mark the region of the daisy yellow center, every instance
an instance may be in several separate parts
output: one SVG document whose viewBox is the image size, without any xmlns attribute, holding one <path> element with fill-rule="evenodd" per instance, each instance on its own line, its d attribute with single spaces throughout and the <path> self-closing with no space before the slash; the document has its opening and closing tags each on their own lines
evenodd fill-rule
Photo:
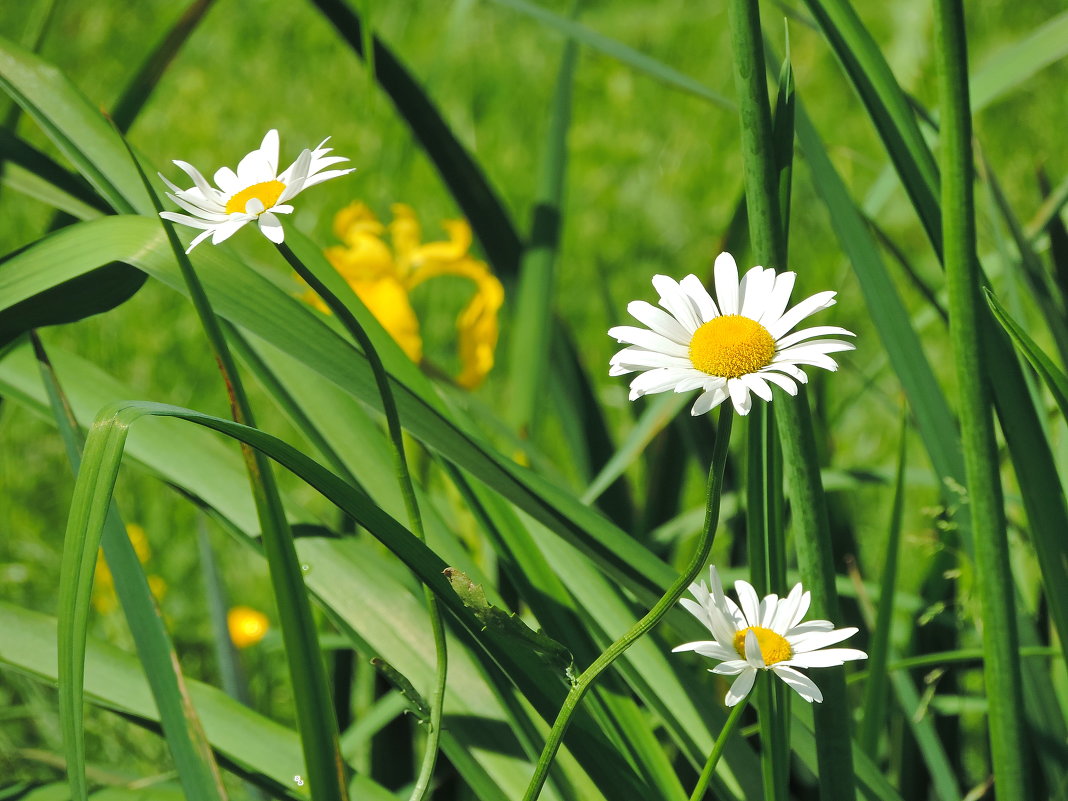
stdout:
<svg viewBox="0 0 1068 801">
<path fill-rule="evenodd" d="M 755 626 L 738 631 L 734 637 L 733 644 L 735 649 L 744 660 L 745 656 L 745 640 L 748 632 L 753 632 L 756 637 L 765 665 L 769 666 L 789 659 L 793 654 L 792 648 L 786 639 L 775 631 L 764 627 Z"/>
<path fill-rule="evenodd" d="M 710 375 L 726 378 L 737 378 L 743 375 L 756 372 L 770 363 L 775 354 L 775 341 L 767 329 L 753 319 L 739 315 L 725 315 L 710 320 L 697 329 L 690 342 L 689 357 L 695 368 Z"/>
<path fill-rule="evenodd" d="M 248 202 L 254 199 L 259 199 L 263 204 L 264 209 L 269 209 L 276 204 L 285 188 L 285 184 L 277 180 L 273 180 L 255 184 L 236 193 L 226 203 L 225 210 L 226 214 L 245 213 Z"/>
</svg>

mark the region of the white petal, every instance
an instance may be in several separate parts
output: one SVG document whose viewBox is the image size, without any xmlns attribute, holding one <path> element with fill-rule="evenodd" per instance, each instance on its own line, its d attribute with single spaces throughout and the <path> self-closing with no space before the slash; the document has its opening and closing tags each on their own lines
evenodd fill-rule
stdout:
<svg viewBox="0 0 1068 801">
<path fill-rule="evenodd" d="M 751 669 L 742 672 L 733 683 L 725 698 L 725 706 L 732 707 L 738 704 L 749 692 L 752 688 L 756 677 L 756 671 Z"/>
<path fill-rule="evenodd" d="M 815 631 L 798 635 L 791 633 L 786 637 L 795 654 L 818 650 L 842 641 L 857 633 L 858 629 L 854 627 L 845 628 L 829 631 Z"/>
<path fill-rule="evenodd" d="M 269 159 L 269 154 L 260 149 L 252 151 L 243 157 L 237 166 L 236 171 L 239 181 L 245 186 L 251 186 L 255 184 L 276 179 L 276 172 L 271 166 Z M 274 158 L 277 159 L 277 151 Z"/>
<path fill-rule="evenodd" d="M 632 400 L 647 394 L 655 394 L 674 389 L 678 382 L 689 375 L 689 370 L 674 368 L 656 368 L 642 373 L 633 380 L 630 385 Z"/>
<path fill-rule="evenodd" d="M 749 389 L 741 380 L 733 379 L 728 379 L 727 386 L 732 402 L 737 413 L 743 416 L 747 415 L 751 409 L 752 402 Z"/>
<path fill-rule="evenodd" d="M 245 188 L 242 184 L 236 173 L 228 167 L 221 167 L 213 176 L 215 183 L 222 191 L 228 195 L 233 195 Z"/>
<path fill-rule="evenodd" d="M 788 271 L 776 276 L 775 284 L 765 305 L 764 311 L 759 321 L 766 329 L 779 320 L 788 305 L 796 277 L 796 273 Z"/>
<path fill-rule="evenodd" d="M 674 390 L 677 393 L 688 392 L 697 389 L 703 389 L 708 381 L 708 376 L 698 371 L 695 374 L 681 380 L 676 386 Z"/>
<path fill-rule="evenodd" d="M 760 626 L 759 605 L 759 598 L 753 586 L 745 580 L 739 580 L 735 582 L 734 587 L 740 606 L 745 618 L 747 627 Z"/>
<path fill-rule="evenodd" d="M 625 348 L 617 352 L 610 360 L 610 364 L 624 367 L 631 371 L 638 369 L 644 369 L 656 367 L 686 367 L 692 369 L 692 365 L 688 358 L 667 355 L 654 350 L 650 350 L 640 347 L 634 346 Z"/>
<path fill-rule="evenodd" d="M 728 393 L 722 388 L 718 388 L 703 393 L 698 397 L 691 409 L 691 415 L 696 416 L 704 414 L 723 403 L 728 397 Z"/>
<path fill-rule="evenodd" d="M 715 260 L 714 271 L 716 294 L 720 311 L 724 315 L 738 314 L 738 275 L 736 262 L 731 254 L 723 252 Z"/>
<path fill-rule="evenodd" d="M 775 615 L 768 627 L 781 634 L 788 632 L 794 622 L 794 617 L 800 605 L 803 592 L 801 583 L 796 583 L 787 597 L 780 601 L 776 610 Z"/>
<path fill-rule="evenodd" d="M 277 174 L 279 150 L 279 137 L 277 129 L 271 129 L 265 135 L 260 146 L 260 151 L 269 170 L 271 178 L 274 178 Z"/>
<path fill-rule="evenodd" d="M 837 649 L 825 649 L 796 655 L 789 660 L 789 664 L 807 668 L 839 666 L 846 661 L 866 659 L 868 654 L 857 649 L 839 648 Z"/>
<path fill-rule="evenodd" d="M 777 594 L 768 594 L 760 602 L 759 609 L 760 621 L 759 625 L 766 628 L 770 628 L 771 621 L 774 617 L 779 604 L 779 600 Z"/>
<path fill-rule="evenodd" d="M 259 229 L 263 235 L 271 241 L 276 244 L 280 243 L 284 241 L 284 230 L 279 219 L 272 212 L 266 212 L 261 214 L 258 221 Z"/>
<path fill-rule="evenodd" d="M 216 226 L 212 235 L 212 243 L 217 245 L 229 238 L 248 222 L 248 218 L 240 218 L 236 215 L 233 216 L 236 218 Z"/>
<path fill-rule="evenodd" d="M 761 669 L 766 667 L 763 655 L 755 632 L 749 630 L 745 637 L 745 657 L 748 664 L 752 667 Z"/>
<path fill-rule="evenodd" d="M 691 301 L 696 307 L 703 323 L 719 316 L 719 311 L 714 301 L 701 281 L 696 275 L 691 274 L 680 280 L 680 286 L 689 297 Z"/>
<path fill-rule="evenodd" d="M 768 302 L 770 294 L 775 282 L 775 272 L 773 268 L 752 267 L 743 278 L 739 289 L 740 315 L 759 321 Z"/>
<path fill-rule="evenodd" d="M 813 620 L 797 624 L 788 630 L 787 638 L 798 636 L 815 632 L 825 632 L 833 630 L 833 625 L 830 621 L 822 620 Z"/>
<path fill-rule="evenodd" d="M 213 229 L 210 228 L 205 230 L 193 239 L 187 248 L 185 252 L 187 255 L 199 244 L 212 235 Z"/>
<path fill-rule="evenodd" d="M 744 671 L 753 670 L 746 661 L 738 659 L 724 662 L 709 670 L 711 672 L 718 675 L 738 675 Z"/>
<path fill-rule="evenodd" d="M 741 376 L 739 380 L 745 384 L 749 389 L 766 402 L 772 401 L 772 391 L 762 376 L 758 374 L 754 373 Z"/>
<path fill-rule="evenodd" d="M 823 354 L 856 350 L 856 343 L 834 339 L 815 339 L 796 344 L 784 349 L 780 349 L 776 355 L 794 357 L 798 355 L 807 356 L 812 353 Z"/>
<path fill-rule="evenodd" d="M 808 380 L 807 375 L 798 367 L 788 362 L 775 363 L 773 359 L 773 363 L 762 369 L 760 372 L 764 373 L 773 371 L 780 372 L 789 376 L 802 384 L 806 384 Z"/>
<path fill-rule="evenodd" d="M 615 338 L 619 341 L 635 345 L 664 354 L 688 359 L 689 352 L 688 348 L 652 331 L 632 326 L 618 326 L 608 330 L 608 335 Z"/>
<path fill-rule="evenodd" d="M 304 187 L 308 174 L 312 154 L 306 148 L 294 163 L 286 170 L 285 179 L 281 179 L 286 186 L 279 198 L 278 202 L 282 203 L 296 196 Z"/>
<path fill-rule="evenodd" d="M 330 170 L 316 174 L 313 172 L 304 180 L 300 191 L 332 179 L 343 176 L 356 171 L 355 168 L 338 170 Z M 291 194 L 295 195 L 296 191 Z"/>
<path fill-rule="evenodd" d="M 627 305 L 628 312 L 636 319 L 655 332 L 689 348 L 693 333 L 689 331 L 671 315 L 659 309 L 644 301 L 633 301 Z"/>
<path fill-rule="evenodd" d="M 832 291 L 824 291 L 805 299 L 788 311 L 772 324 L 765 326 L 775 340 L 783 336 L 802 320 L 815 313 L 834 305 L 836 292 Z"/>
<path fill-rule="evenodd" d="M 652 280 L 653 285 L 660 296 L 659 304 L 673 315 L 683 327 L 692 334 L 702 324 L 695 307 L 691 302 L 688 296 L 674 279 L 663 275 L 655 275 Z"/>
<path fill-rule="evenodd" d="M 266 207 L 262 200 L 257 197 L 252 197 L 246 203 L 244 211 L 247 214 L 255 216 L 263 213 Z"/>
<path fill-rule="evenodd" d="M 733 605 L 725 596 L 721 581 L 714 565 L 710 565 L 711 598 L 712 602 L 709 614 L 712 623 L 713 632 L 720 644 L 728 648 L 733 648 L 734 637 L 738 629 L 734 617 Z"/>
<path fill-rule="evenodd" d="M 697 644 L 692 650 L 700 655 L 710 658 L 724 661 L 733 660 L 737 660 L 737 654 L 733 649 L 727 648 L 718 642 L 714 641 L 706 641 Z"/>
<path fill-rule="evenodd" d="M 791 668 L 776 665 L 771 668 L 780 679 L 793 689 L 806 701 L 822 702 L 823 698 L 821 691 L 807 676 Z"/>
<path fill-rule="evenodd" d="M 795 365 L 805 365 L 819 367 L 833 372 L 838 370 L 838 364 L 830 357 L 820 353 L 810 351 L 803 354 L 777 355 L 773 361 L 774 365 L 787 361 Z"/>
<path fill-rule="evenodd" d="M 696 618 L 704 625 L 712 631 L 712 625 L 708 613 L 704 605 L 696 601 L 684 598 L 679 599 L 680 605 Z"/>
<path fill-rule="evenodd" d="M 174 212 L 165 211 L 160 213 L 160 217 L 167 220 L 198 229 L 212 229 L 216 227 L 217 223 L 212 221 L 207 221 L 201 218 L 191 217 L 190 216 Z"/>
<path fill-rule="evenodd" d="M 759 374 L 761 378 L 775 384 L 792 396 L 796 396 L 798 392 L 798 388 L 795 382 L 788 377 L 769 370 L 761 370 Z"/>
<path fill-rule="evenodd" d="M 200 190 L 203 195 L 207 196 L 211 196 L 213 190 L 199 171 L 194 167 L 186 162 L 174 159 L 173 163 L 185 172 L 193 181 L 196 188 Z"/>
<path fill-rule="evenodd" d="M 844 336 L 855 336 L 855 334 L 843 328 L 832 326 L 816 326 L 791 333 L 776 342 L 776 349 L 780 351 L 806 339 L 834 334 Z"/>
</svg>

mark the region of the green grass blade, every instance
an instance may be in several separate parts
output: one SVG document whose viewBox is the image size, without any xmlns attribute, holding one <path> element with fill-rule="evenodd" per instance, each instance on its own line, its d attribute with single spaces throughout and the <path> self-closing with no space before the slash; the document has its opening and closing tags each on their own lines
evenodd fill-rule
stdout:
<svg viewBox="0 0 1068 801">
<path fill-rule="evenodd" d="M 941 184 L 942 225 L 951 338 L 960 393 L 961 437 L 965 463 L 976 570 L 984 578 L 978 585 L 983 624 L 984 676 L 990 708 L 988 718 L 993 765 L 1000 798 L 1022 800 L 1028 797 L 1029 777 L 1024 749 L 1023 699 L 1014 601 L 1015 593 L 1009 562 L 1009 551 L 997 459 L 990 390 L 983 379 L 984 343 L 979 327 L 983 312 L 980 296 L 980 270 L 976 256 L 971 115 L 968 98 L 967 56 L 963 6 L 959 0 L 939 0 L 935 5 L 937 66 L 942 103 Z"/>
<path fill-rule="evenodd" d="M 970 83 L 970 95 L 973 114 L 994 103 L 1022 84 L 1034 74 L 1068 55 L 1068 12 L 1064 12 L 1048 20 L 1017 42 L 999 52 L 974 71 Z"/>
<path fill-rule="evenodd" d="M 542 400 L 550 353 L 555 266 L 561 235 L 563 197 L 567 164 L 567 136 L 570 124 L 573 82 L 578 47 L 574 39 L 567 39 L 564 45 L 551 106 L 548 131 L 528 244 L 521 262 L 512 333 L 510 385 L 512 396 L 510 420 L 523 436 L 530 438 L 537 423 L 536 412 Z"/>
<path fill-rule="evenodd" d="M 116 101 L 110 116 L 118 130 L 125 133 L 129 128 L 149 98 L 153 90 L 184 44 L 213 4 L 215 0 L 193 0 L 165 36 L 150 53 L 129 82 L 120 98 Z"/>
<path fill-rule="evenodd" d="M 511 9 L 532 18 L 593 50 L 613 58 L 671 87 L 691 94 L 726 109 L 734 109 L 734 104 L 731 100 L 696 80 L 616 40 L 598 33 L 566 17 L 524 0 L 493 0 L 497 4 Z"/>
<path fill-rule="evenodd" d="M 922 348 L 909 316 L 887 271 L 871 234 L 850 196 L 844 183 L 828 157 L 826 150 L 799 100 L 797 112 L 797 135 L 816 189 L 828 211 L 832 227 L 851 264 L 865 298 L 867 308 L 896 374 L 906 392 L 920 434 L 940 481 L 947 476 L 963 483 L 963 465 L 955 432 L 956 422 Z"/>
<path fill-rule="evenodd" d="M 108 213 L 110 209 L 88 183 L 79 175 L 71 173 L 67 169 L 11 131 L 0 129 L 0 158 L 3 162 L 6 180 L 6 171 L 15 165 L 55 186 L 57 190 L 77 200 L 80 205 L 91 209 L 90 214 Z"/>
<path fill-rule="evenodd" d="M 375 36 L 374 52 L 375 78 L 394 104 L 438 170 L 472 227 L 495 271 L 503 278 L 517 275 L 522 247 L 519 236 L 509 215 L 478 165 L 457 139 L 440 113 L 395 54 Z M 364 57 L 364 37 L 360 20 L 356 13 L 341 0 L 312 0 L 315 5 L 359 56 Z"/>
<path fill-rule="evenodd" d="M 381 509 L 372 500 L 283 441 L 233 421 L 163 404 L 126 401 L 111 405 L 101 412 L 87 439 L 86 455 L 76 488 L 73 509 L 85 511 L 72 521 L 72 529 L 92 541 L 97 524 L 95 513 L 110 497 L 126 434 L 133 424 L 144 415 L 174 417 L 213 429 L 257 449 L 296 474 L 373 534 L 429 587 L 490 657 L 511 677 L 542 716 L 549 718 L 555 713 L 562 691 L 559 678 L 511 651 L 510 644 L 484 635 L 482 623 L 467 609 L 442 575 L 446 563 Z M 646 792 L 642 782 L 612 751 L 605 749 L 597 732 L 587 725 L 581 725 L 574 751 L 594 778 L 638 794 Z M 88 593 L 88 587 L 79 586 L 79 592 Z"/>
<path fill-rule="evenodd" d="M 884 554 L 882 575 L 880 579 L 879 604 L 868 647 L 867 674 L 861 724 L 857 737 L 858 744 L 872 759 L 876 759 L 879 739 L 886 726 L 886 690 L 888 654 L 890 645 L 898 571 L 907 460 L 908 416 L 903 409 L 899 441 L 897 467 L 886 547 Z"/>
<path fill-rule="evenodd" d="M 128 537 L 116 506 L 109 509 L 102 540 L 105 555 L 114 580 L 115 590 L 125 615 L 154 698 L 178 776 L 187 795 L 206 800 L 227 798 L 219 773 L 196 712 L 190 702 L 178 659 L 143 571 Z M 40 342 L 34 336 L 34 346 L 57 426 L 65 444 L 74 474 L 79 470 L 82 443 L 73 414 Z M 84 770 L 84 766 L 68 766 L 68 770 Z"/>
<path fill-rule="evenodd" d="M 152 204 L 118 134 L 92 103 L 57 68 L 6 39 L 0 38 L 0 85 L 37 123 L 55 145 L 109 206 L 119 213 L 153 213 Z"/>
<path fill-rule="evenodd" d="M 658 597 L 674 576 L 674 570 L 564 489 L 499 455 L 464 425 L 437 409 L 439 403 L 414 392 L 399 381 L 394 387 L 401 417 L 410 432 L 436 451 L 491 486 L 560 535 L 577 544 L 607 570 L 645 598 Z M 194 251 L 193 257 L 218 314 L 304 361 L 308 366 L 373 408 L 380 404 L 369 368 L 362 356 L 299 302 L 279 290 L 273 283 L 216 249 Z M 131 217 L 109 217 L 68 227 L 7 261 L 0 287 L 0 309 L 100 263 L 124 258 L 181 293 L 185 287 L 158 226 L 153 220 Z"/>
<path fill-rule="evenodd" d="M 746 0 L 730 0 L 728 13 L 735 79 L 739 100 L 748 222 L 755 263 L 782 269 L 786 264 L 787 247 L 780 212 L 779 166 L 774 162 L 775 142 L 767 91 L 759 8 Z M 811 593 L 813 613 L 833 621 L 839 620 L 838 600 L 826 507 L 807 395 L 803 392 L 796 397 L 778 401 L 774 415 L 782 445 L 784 472 L 790 492 L 798 562 L 805 588 Z M 843 668 L 837 667 L 822 671 L 820 684 L 825 700 L 813 711 L 822 799 L 852 801 L 856 794 L 849 711 Z"/>
<path fill-rule="evenodd" d="M 874 126 L 881 138 L 936 252 L 942 250 L 941 213 L 937 200 L 938 168 L 921 133 L 908 98 L 901 89 L 873 39 L 848 0 L 806 0 L 806 4 L 817 21 L 868 111 Z"/>
<path fill-rule="evenodd" d="M 1044 590 L 1050 603 L 1050 612 L 1057 630 L 1065 658 L 1068 661 L 1068 545 L 1063 536 L 1059 539 L 1035 536 L 1034 541 L 1043 575 Z M 1011 338 L 1016 347 L 1036 371 L 1050 391 L 1062 414 L 1068 416 L 1068 376 L 1040 349 L 1022 326 L 1013 319 L 990 291 L 986 289 L 986 299 L 995 317 Z M 1052 484 L 1057 484 L 1055 474 L 1052 478 Z"/>
<path fill-rule="evenodd" d="M 209 741 L 222 760 L 252 774 L 259 784 L 286 798 L 298 799 L 292 776 L 306 774 L 296 733 L 240 704 L 210 685 L 188 679 L 189 695 L 200 716 Z M 158 713 L 141 665 L 136 658 L 106 643 L 89 640 L 86 653 L 86 696 L 90 702 L 140 721 L 158 721 Z M 0 601 L 0 623 L 6 635 L 0 639 L 0 664 L 36 677 L 51 685 L 58 679 L 56 646 L 57 622 L 54 618 Z"/>
</svg>

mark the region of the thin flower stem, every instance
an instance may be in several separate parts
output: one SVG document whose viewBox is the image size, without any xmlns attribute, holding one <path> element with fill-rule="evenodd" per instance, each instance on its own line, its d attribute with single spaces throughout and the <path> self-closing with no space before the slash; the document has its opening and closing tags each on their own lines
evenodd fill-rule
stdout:
<svg viewBox="0 0 1068 801">
<path fill-rule="evenodd" d="M 729 0 L 728 15 L 741 126 L 741 138 L 750 236 L 756 263 L 781 269 L 786 267 L 786 240 L 780 215 L 775 142 L 765 76 L 765 66 L 758 4 L 752 0 Z M 776 404 L 775 420 L 782 444 L 784 470 L 791 495 L 795 536 L 802 582 L 812 595 L 812 609 L 822 617 L 833 620 L 838 619 L 838 602 L 834 584 L 835 573 L 817 451 L 806 397 L 803 391 L 796 398 Z M 825 702 L 813 708 L 822 799 L 826 801 L 854 801 L 855 790 L 849 710 L 842 667 L 824 669 L 820 683 Z"/>
<path fill-rule="evenodd" d="M 701 801 L 704 797 L 711 779 L 714 774 L 715 768 L 729 738 L 736 727 L 742 713 L 748 704 L 753 693 L 752 691 L 733 707 L 716 741 L 694 789 L 690 797 L 690 801 Z"/>
<path fill-rule="evenodd" d="M 977 574 L 984 578 L 977 583 L 981 606 L 985 680 L 989 709 L 988 723 L 998 799 L 1031 799 L 1025 750 L 1027 739 L 1021 715 L 1023 708 L 1013 583 L 1005 522 L 990 392 L 984 368 L 986 362 L 979 322 L 981 304 L 979 267 L 975 250 L 972 137 L 967 68 L 967 55 L 963 5 L 959 0 L 937 0 L 935 18 L 936 60 L 942 105 L 941 128 L 941 196 L 944 263 L 946 269 L 950 335 L 959 389 L 960 424 Z"/>
<path fill-rule="evenodd" d="M 316 292 L 359 345 L 370 365 L 382 403 L 393 453 L 395 470 L 413 534 L 422 541 L 426 540 L 421 514 L 405 452 L 402 430 L 396 404 L 385 368 L 368 334 L 349 309 L 296 255 L 285 243 L 277 243 L 277 249 L 302 279 Z M 437 668 L 434 686 L 430 701 L 431 712 L 426 748 L 417 779 L 410 796 L 411 801 L 419 801 L 425 797 L 430 785 L 439 749 L 447 669 L 447 652 L 444 626 L 436 597 L 430 589 L 424 586 L 433 635 Z"/>
<path fill-rule="evenodd" d="M 294 696 L 298 727 L 313 801 L 347 801 L 348 795 L 338 737 L 338 730 L 312 612 L 294 543 L 269 460 L 259 451 L 243 443 L 241 449 L 249 476 L 261 531 L 261 541 L 277 603 L 280 624 Z M 250 403 L 219 321 L 183 247 L 170 222 L 162 220 L 162 224 L 225 384 L 234 421 L 252 427 L 255 423 Z M 158 197 L 127 144 L 127 148 L 157 212 L 162 210 Z"/>
<path fill-rule="evenodd" d="M 728 404 L 723 404 L 718 419 L 714 449 L 708 477 L 704 526 L 697 549 L 684 571 L 646 615 L 601 654 L 574 682 L 553 724 L 522 801 L 535 801 L 539 796 L 566 731 L 584 696 L 596 678 L 632 645 L 654 627 L 675 604 L 706 564 L 713 542 L 718 523 L 723 474 L 727 455 L 733 419 L 733 408 Z"/>
</svg>

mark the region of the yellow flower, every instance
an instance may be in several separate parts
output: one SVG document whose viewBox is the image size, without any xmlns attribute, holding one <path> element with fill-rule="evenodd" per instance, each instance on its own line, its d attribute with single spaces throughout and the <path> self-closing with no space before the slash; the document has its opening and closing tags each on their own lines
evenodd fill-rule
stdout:
<svg viewBox="0 0 1068 801">
<path fill-rule="evenodd" d="M 334 220 L 334 232 L 345 244 L 328 248 L 325 255 L 383 327 L 414 362 L 422 361 L 423 347 L 418 321 L 409 298 L 412 289 L 427 280 L 439 276 L 457 276 L 474 282 L 475 294 L 457 318 L 458 351 L 462 367 L 455 381 L 465 388 L 478 387 L 494 364 L 494 353 L 499 335 L 498 314 L 504 298 L 503 287 L 485 264 L 468 255 L 472 240 L 471 227 L 463 220 L 447 220 L 442 225 L 448 235 L 447 240 L 422 243 L 421 227 L 411 206 L 398 203 L 391 207 L 393 218 L 388 227 L 392 248 L 382 239 L 386 228 L 363 202 L 355 202 L 339 211 Z M 329 313 L 322 301 L 310 290 L 302 297 L 321 311 Z"/>
<path fill-rule="evenodd" d="M 255 644 L 262 640 L 269 628 L 269 622 L 265 615 L 257 610 L 244 606 L 238 606 L 229 610 L 227 617 L 228 630 L 232 641 L 237 648 L 245 648 Z"/>
</svg>

